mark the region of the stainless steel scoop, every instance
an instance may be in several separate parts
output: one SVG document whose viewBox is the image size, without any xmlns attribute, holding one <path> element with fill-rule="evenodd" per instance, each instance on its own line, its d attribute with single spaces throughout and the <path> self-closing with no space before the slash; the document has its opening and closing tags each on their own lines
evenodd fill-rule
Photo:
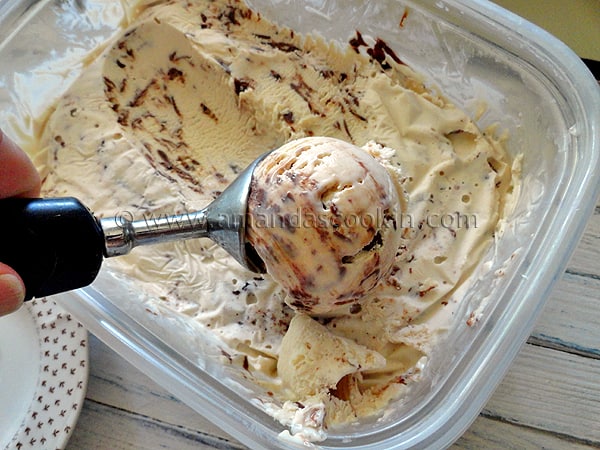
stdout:
<svg viewBox="0 0 600 450">
<path fill-rule="evenodd" d="M 216 200 L 200 211 L 149 220 L 132 220 L 123 216 L 98 219 L 78 200 L 72 197 L 36 199 L 13 198 L 0 200 L 0 262 L 7 264 L 19 273 L 26 286 L 26 300 L 58 293 L 86 286 L 92 283 L 99 271 L 104 258 L 128 254 L 134 247 L 187 239 L 206 237 L 220 245 L 242 265 L 253 272 L 265 273 L 264 263 L 246 239 L 247 202 L 254 169 L 268 152 L 251 163 Z"/>
</svg>

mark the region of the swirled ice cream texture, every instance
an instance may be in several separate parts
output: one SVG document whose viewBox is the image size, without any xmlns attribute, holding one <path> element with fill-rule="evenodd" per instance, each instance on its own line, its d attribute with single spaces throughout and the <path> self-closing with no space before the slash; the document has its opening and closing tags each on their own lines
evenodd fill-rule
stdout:
<svg viewBox="0 0 600 450">
<path fill-rule="evenodd" d="M 307 137 L 290 142 L 271 153 L 255 168 L 248 201 L 249 220 L 248 239 L 265 263 L 269 274 L 285 289 L 288 295 L 286 302 L 296 310 L 315 315 L 333 314 L 353 301 L 358 308 L 361 299 L 371 292 L 383 278 L 389 274 L 401 241 L 399 229 L 403 203 L 399 187 L 386 168 L 367 152 L 345 141 L 324 137 Z"/>
<path fill-rule="evenodd" d="M 238 364 L 240 376 L 254 381 L 273 396 L 263 395 L 264 404 L 284 423 L 296 428 L 307 417 L 320 419 L 310 426 L 320 430 L 377 413 L 419 378 L 422 365 L 448 327 L 462 319 L 453 315 L 472 271 L 490 244 L 512 185 L 511 163 L 502 146 L 480 131 L 467 115 L 443 98 L 426 90 L 417 75 L 392 54 L 367 52 L 368 46 L 333 44 L 274 25 L 237 1 L 175 1 L 148 8 L 95 59 L 55 106 L 43 124 L 39 145 L 49 153 L 43 187 L 46 195 L 75 195 L 99 215 L 112 215 L 125 210 L 138 217 L 200 209 L 218 195 L 245 165 L 264 152 L 305 136 L 329 136 L 360 146 L 370 145 L 370 154 L 396 176 L 407 197 L 407 217 L 398 225 L 402 239 L 390 271 L 370 293 L 369 302 L 344 304 L 334 317 L 318 318 L 298 314 L 285 303 L 286 291 L 270 277 L 249 273 L 210 241 L 197 240 L 140 249 L 123 258 L 107 261 L 107 268 L 135 279 L 139 290 L 161 306 L 187 316 L 219 337 L 228 356 L 223 364 Z M 324 383 L 308 396 L 291 367 L 299 367 L 281 349 L 298 324 L 315 331 L 306 336 L 340 343 L 349 362 L 371 355 L 369 371 L 352 363 L 331 369 Z M 325 365 L 334 355 L 322 350 L 315 365 Z M 279 371 L 291 374 L 283 382 Z M 304 343 L 319 346 L 318 340 Z"/>
</svg>

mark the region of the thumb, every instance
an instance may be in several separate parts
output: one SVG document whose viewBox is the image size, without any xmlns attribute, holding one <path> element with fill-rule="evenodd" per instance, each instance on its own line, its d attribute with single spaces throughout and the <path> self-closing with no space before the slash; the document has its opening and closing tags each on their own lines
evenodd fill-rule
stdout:
<svg viewBox="0 0 600 450">
<path fill-rule="evenodd" d="M 19 309 L 23 302 L 25 295 L 25 288 L 21 279 L 17 273 L 7 265 L 0 263 L 0 316 L 6 315 Z"/>
</svg>

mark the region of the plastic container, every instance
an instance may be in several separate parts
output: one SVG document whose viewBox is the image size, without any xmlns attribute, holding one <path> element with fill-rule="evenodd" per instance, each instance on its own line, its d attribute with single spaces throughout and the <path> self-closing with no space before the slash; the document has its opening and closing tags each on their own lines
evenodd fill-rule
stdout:
<svg viewBox="0 0 600 450">
<path fill-rule="evenodd" d="M 345 42 L 357 28 L 364 35 L 382 37 L 399 56 L 473 116 L 482 127 L 496 123 L 509 134 L 508 147 L 512 155 L 523 154 L 522 187 L 519 199 L 502 235 L 481 264 L 475 284 L 466 292 L 462 320 L 475 310 L 480 318 L 475 328 L 456 327 L 430 359 L 422 382 L 415 384 L 406 397 L 392 405 L 383 417 L 331 432 L 327 440 L 317 445 L 323 448 L 442 448 L 456 440 L 477 416 L 524 343 L 555 281 L 559 278 L 594 207 L 600 186 L 600 90 L 589 72 L 572 51 L 544 31 L 490 3 L 470 0 L 365 2 L 361 0 L 296 2 L 284 0 L 251 0 L 251 4 L 265 16 L 304 33 L 317 30 L 326 37 Z M 258 407 L 258 389 L 241 378 L 237 372 L 219 362 L 219 347 L 213 339 L 184 318 L 167 314 L 157 317 L 148 313 L 131 279 L 104 271 L 92 287 L 59 296 L 58 300 L 94 334 L 183 401 L 249 447 L 260 449 L 295 446 L 277 437 L 284 428 Z M 34 132 L 30 116 L 39 116 L 78 74 L 83 56 L 100 45 L 128 15 L 127 2 L 31 1 L 8 0 L 0 3 L 0 126 L 26 146 L 25 136 Z"/>
</svg>

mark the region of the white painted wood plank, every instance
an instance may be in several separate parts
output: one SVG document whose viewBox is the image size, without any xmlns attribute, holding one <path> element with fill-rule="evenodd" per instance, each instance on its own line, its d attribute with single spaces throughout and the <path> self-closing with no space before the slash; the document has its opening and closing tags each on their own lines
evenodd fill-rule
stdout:
<svg viewBox="0 0 600 450">
<path fill-rule="evenodd" d="M 577 443 L 554 434 L 511 424 L 481 416 L 480 415 L 469 429 L 450 449 L 455 450 L 479 450 L 485 448 L 490 448 L 507 450 L 528 449 L 561 450 L 589 450 L 596 447 Z"/>
<path fill-rule="evenodd" d="M 91 402 L 82 413 L 82 424 L 77 427 L 69 443 L 68 450 L 87 449 L 111 449 L 115 450 L 136 449 L 162 449 L 166 450 L 209 449 L 243 449 L 243 446 L 191 430 L 162 423 L 155 420 Z M 588 450 L 595 447 L 577 443 L 553 434 L 506 423 L 480 416 L 471 427 L 453 446 L 452 450 L 476 450 L 484 448 L 512 449 L 541 448 L 548 450 Z"/>
<path fill-rule="evenodd" d="M 600 304 L 600 279 L 595 279 L 590 277 L 566 273 L 556 286 L 541 315 L 536 324 L 529 342 L 600 359 Z"/>
<path fill-rule="evenodd" d="M 184 450 L 213 449 L 232 450 L 245 449 L 241 445 L 208 434 L 197 430 L 162 422 L 156 419 L 139 415 L 126 411 L 93 402 L 87 401 L 81 415 L 80 420 L 68 444 L 68 450 L 92 450 L 97 449 L 104 450 L 161 449 Z"/>
<path fill-rule="evenodd" d="M 600 431 L 596 426 L 600 413 L 600 361 L 527 344 L 518 357 L 513 367 L 486 407 L 485 414 L 515 424 L 515 433 L 524 426 L 572 436 L 584 442 L 600 444 Z M 107 422 L 98 421 L 102 413 L 95 404 L 104 404 L 123 411 L 133 411 L 134 416 L 146 417 L 158 421 L 164 426 L 180 427 L 188 431 L 200 432 L 233 442 L 227 435 L 167 393 L 100 342 L 91 338 L 91 365 L 97 368 L 92 375 L 87 397 L 94 400 L 84 404 L 84 411 L 91 409 L 97 412 L 89 415 L 83 414 L 77 427 L 83 429 L 82 433 L 100 433 L 94 439 L 100 439 L 103 434 L 110 436 L 116 426 L 126 429 L 133 425 L 125 419 L 122 425 L 112 419 Z M 491 437 L 490 446 L 494 447 L 493 440 L 499 438 Z M 531 439 L 525 436 L 518 439 Z"/>
<path fill-rule="evenodd" d="M 124 410 L 130 411 L 143 416 L 157 418 L 161 421 L 191 429 L 200 430 L 212 435 L 227 439 L 232 439 L 219 428 L 177 399 L 93 336 L 90 336 L 90 364 L 91 370 L 86 397 L 94 402 L 111 406 Z"/>
<path fill-rule="evenodd" d="M 484 409 L 484 415 L 500 418 L 504 421 L 571 436 L 583 442 L 600 446 L 600 360 L 584 357 L 550 349 L 527 344 L 520 353 L 511 369 Z"/>
<path fill-rule="evenodd" d="M 600 202 L 588 223 L 585 231 L 566 269 L 570 272 L 589 274 L 600 278 Z"/>
</svg>

